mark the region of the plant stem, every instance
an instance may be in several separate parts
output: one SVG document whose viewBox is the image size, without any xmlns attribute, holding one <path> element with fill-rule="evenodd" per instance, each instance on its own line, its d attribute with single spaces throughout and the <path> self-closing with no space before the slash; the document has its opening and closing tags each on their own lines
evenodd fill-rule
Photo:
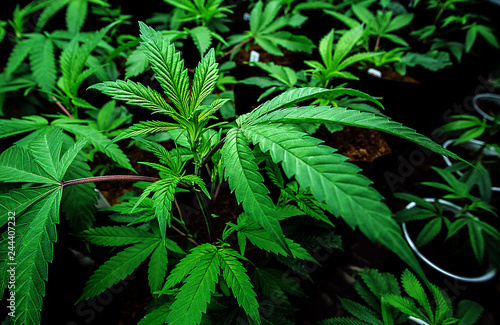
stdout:
<svg viewBox="0 0 500 325">
<path fill-rule="evenodd" d="M 183 216 L 179 205 L 174 195 L 174 203 L 179 214 L 179 218 L 178 222 L 182 225 L 184 229 L 188 232 L 188 229 L 183 219 Z"/>
<path fill-rule="evenodd" d="M 185 234 L 180 230 L 174 226 L 173 225 L 170 227 L 176 231 L 182 236 L 186 238 L 187 240 L 191 242 L 197 246 L 199 245 L 196 241 L 187 235 Z"/>
<path fill-rule="evenodd" d="M 66 115 L 71 119 L 73 119 L 73 117 L 65 107 L 53 96 L 52 97 L 52 98 L 58 106 L 63 112 Z"/>
<path fill-rule="evenodd" d="M 376 44 L 375 45 L 374 50 L 375 52 L 378 48 L 380 44 L 381 38 L 379 35 L 376 40 Z"/>
<path fill-rule="evenodd" d="M 140 181 L 155 182 L 161 180 L 160 178 L 146 176 L 130 175 L 111 175 L 107 176 L 97 176 L 77 179 L 66 181 L 61 182 L 61 186 L 63 187 L 74 185 L 94 182 L 111 181 Z M 186 185 L 180 184 L 178 185 L 183 187 Z"/>
<path fill-rule="evenodd" d="M 195 194 L 197 201 L 206 223 L 209 240 L 211 242 L 213 241 L 212 232 L 212 222 L 211 224 L 210 216 L 208 215 L 202 200 L 200 193 L 196 192 Z"/>
<path fill-rule="evenodd" d="M 208 235 L 209 237 L 209 241 L 212 242 L 212 226 L 209 214 L 207 213 L 206 208 L 204 204 L 202 204 L 203 201 L 200 193 L 195 191 L 195 195 L 200 209 L 202 213 L 206 223 Z M 195 141 L 191 141 L 191 149 L 193 154 L 194 162 L 194 173 L 196 176 L 200 176 L 201 172 L 200 173 L 200 168 L 203 164 L 197 152 L 196 142 Z"/>
<path fill-rule="evenodd" d="M 222 59 L 233 52 L 237 50 L 247 43 L 253 40 L 254 38 L 254 36 L 253 36 L 249 38 L 233 47 L 233 48 L 226 52 L 218 58 L 215 60 L 218 61 Z"/>
<path fill-rule="evenodd" d="M 205 165 L 209 160 L 215 153 L 216 151 L 220 149 L 220 148 L 224 143 L 226 138 L 224 137 L 215 147 L 210 150 L 208 154 L 204 157 L 201 163 L 201 166 Z"/>
</svg>

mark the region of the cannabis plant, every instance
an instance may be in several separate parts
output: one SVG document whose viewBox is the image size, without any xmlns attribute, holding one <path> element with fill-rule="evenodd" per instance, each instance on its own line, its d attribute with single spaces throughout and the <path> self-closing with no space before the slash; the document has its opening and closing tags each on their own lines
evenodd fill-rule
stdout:
<svg viewBox="0 0 500 325">
<path fill-rule="evenodd" d="M 479 35 L 488 43 L 498 49 L 500 45 L 495 35 L 495 30 L 489 24 L 489 19 L 482 14 L 471 11 L 469 7 L 461 7 L 468 1 L 454 0 L 429 0 L 424 2 L 426 6 L 426 13 L 434 16 L 432 23 L 411 32 L 411 34 L 417 36 L 419 39 L 431 44 L 431 48 L 436 49 L 443 49 L 449 51 L 460 62 L 464 53 L 469 53 L 476 42 Z M 421 1 L 414 1 L 416 6 Z M 453 39 L 459 39 L 459 42 Z"/>
<path fill-rule="evenodd" d="M 488 203 L 491 199 L 492 189 L 492 180 L 496 177 L 499 165 L 500 147 L 495 138 L 500 130 L 500 126 L 496 121 L 492 121 L 472 115 L 456 115 L 451 117 L 453 120 L 442 126 L 441 129 L 454 139 L 450 140 L 453 150 L 459 150 L 460 147 L 467 152 L 465 157 L 475 168 L 461 162 L 454 162 L 449 169 L 456 172 L 460 176 L 460 180 L 468 184 L 471 188 L 477 185 L 481 198 Z"/>
<path fill-rule="evenodd" d="M 339 107 L 321 106 L 296 106 L 298 102 L 328 94 L 348 94 L 369 98 L 374 104 L 381 104 L 367 95 L 352 89 L 299 88 L 284 92 L 250 112 L 239 116 L 233 124 L 214 123 L 218 111 L 228 99 L 218 99 L 205 103 L 217 85 L 218 71 L 213 48 L 201 59 L 191 81 L 180 55 L 165 36 L 140 22 L 141 46 L 164 93 L 134 81 L 106 81 L 90 87 L 127 103 L 143 107 L 165 118 L 138 122 L 116 137 L 116 141 L 141 135 L 168 132 L 174 136 L 176 147 L 170 150 L 155 142 L 142 140 L 158 161 L 142 163 L 159 171 L 159 177 L 132 175 L 84 176 L 89 171 L 81 152 L 87 142 L 95 141 L 95 130 L 75 141 L 62 130 L 82 128 L 68 120 L 50 124 L 42 117 L 6 120 L 2 129 L 13 134 L 42 126 L 35 135 L 23 138 L 0 155 L 0 179 L 12 188 L 0 195 L 1 224 L 4 229 L 0 246 L 13 254 L 2 253 L 0 281 L 3 290 L 9 284 L 7 256 L 16 256 L 16 310 L 14 324 L 39 324 L 48 266 L 52 259 L 60 213 L 63 212 L 77 234 L 91 244 L 123 248 L 95 271 L 86 284 L 80 300 L 92 298 L 124 279 L 147 260 L 148 282 L 154 300 L 140 324 L 199 324 L 205 321 L 216 321 L 217 311 L 222 311 L 228 324 L 240 321 L 264 323 L 271 319 L 259 308 L 259 302 L 277 294 L 286 302 L 286 292 L 298 292 L 275 281 L 276 273 L 264 265 L 270 256 L 308 277 L 300 261 L 315 261 L 310 252 L 316 246 L 308 244 L 316 232 L 303 238 L 290 230 L 311 227 L 332 236 L 333 217 L 341 217 L 352 229 L 357 227 L 372 241 L 378 241 L 397 254 L 417 272 L 423 276 L 421 268 L 403 238 L 399 227 L 382 197 L 355 165 L 348 163 L 346 158 L 295 126 L 301 123 L 342 124 L 374 129 L 404 138 L 437 152 L 459 158 L 425 137 L 385 117 Z M 127 223 L 93 228 L 92 208 L 94 202 L 88 192 L 95 182 L 114 180 L 142 181 L 143 194 L 132 196 L 113 209 L 118 215 L 113 218 Z M 235 219 L 220 221 L 213 209 L 223 184 L 227 184 L 242 209 Z M 187 195 L 199 204 L 187 213 L 177 201 Z M 273 183 L 280 189 L 278 202 L 268 189 Z M 263 252 L 263 256 L 248 253 L 250 245 Z M 15 215 L 15 238 L 8 226 Z M 76 214 L 74 203 L 87 203 Z"/>
<path fill-rule="evenodd" d="M 370 59 L 380 54 L 373 52 L 368 52 L 351 54 L 351 52 L 363 35 L 364 31 L 363 26 L 358 26 L 346 32 L 335 44 L 335 50 L 333 50 L 334 40 L 334 30 L 332 30 L 320 40 L 319 47 L 319 53 L 323 62 L 312 61 L 308 60 L 304 62 L 312 68 L 311 73 L 315 82 L 319 86 L 326 88 L 333 78 L 340 78 L 358 80 L 358 78 L 351 73 L 345 71 L 346 68 L 358 62 Z"/>
<path fill-rule="evenodd" d="M 329 88 L 334 78 L 358 80 L 356 76 L 349 72 L 345 71 L 346 68 L 358 62 L 380 55 L 380 53 L 369 52 L 363 53 L 352 53 L 353 48 L 356 46 L 363 34 L 363 27 L 360 26 L 346 32 L 337 42 L 334 42 L 334 31 L 333 29 L 320 40 L 318 48 L 322 62 L 310 60 L 303 61 L 312 69 L 302 70 L 297 72 L 290 67 L 277 65 L 272 62 L 255 62 L 253 64 L 269 73 L 269 77 L 260 77 L 254 76 L 241 81 L 242 83 L 258 86 L 262 88 L 268 88 L 259 98 L 259 100 L 277 90 L 284 90 L 307 85 Z"/>
<path fill-rule="evenodd" d="M 406 28 L 412 21 L 415 15 L 405 12 L 398 14 L 393 10 L 377 10 L 375 15 L 370 9 L 367 3 L 351 4 L 351 15 L 331 10 L 324 11 L 339 20 L 351 29 L 359 28 L 364 25 L 364 30 L 361 43 L 363 48 L 367 51 L 379 52 L 381 55 L 365 58 L 376 66 L 386 66 L 389 64 L 393 65 L 395 70 L 402 74 L 406 74 L 406 66 L 412 67 L 419 65 L 434 72 L 451 64 L 448 53 L 432 49 L 426 53 L 418 53 L 412 52 L 408 43 L 405 39 L 398 35 L 401 29 Z M 385 40 L 397 45 L 397 47 L 382 45 Z"/>
<path fill-rule="evenodd" d="M 494 207 L 483 200 L 471 194 L 471 186 L 457 179 L 451 171 L 434 167 L 433 168 L 443 180 L 443 182 L 422 182 L 423 185 L 442 190 L 445 194 L 440 194 L 439 199 L 447 199 L 456 200 L 458 211 L 449 216 L 438 199 L 431 202 L 412 194 L 406 193 L 395 193 L 396 197 L 415 203 L 416 207 L 399 211 L 396 216 L 397 220 L 401 222 L 409 222 L 417 220 L 425 220 L 425 226 L 420 230 L 415 243 L 418 248 L 431 242 L 442 231 L 446 230 L 446 239 L 456 238 L 461 229 L 467 229 L 468 236 L 467 245 L 471 247 L 479 264 L 481 265 L 487 254 L 490 261 L 498 267 L 499 256 L 497 248 L 500 242 L 500 232 L 492 224 L 492 217 L 498 217 Z M 460 242 L 465 243 L 463 237 Z"/>
<path fill-rule="evenodd" d="M 233 46 L 232 53 L 236 53 L 235 50 L 250 42 L 254 42 L 260 46 L 265 51 L 273 55 L 282 56 L 283 54 L 280 46 L 288 50 L 298 52 L 312 53 L 314 45 L 310 39 L 302 35 L 296 35 L 282 29 L 286 27 L 291 27 L 296 28 L 301 26 L 308 17 L 298 14 L 292 14 L 278 15 L 283 6 L 282 1 L 269 1 L 264 7 L 262 0 L 256 3 L 250 14 L 249 29 L 242 34 L 233 35 L 229 37 L 228 43 Z"/>
<path fill-rule="evenodd" d="M 410 297 L 403 297 L 401 288 L 393 275 L 389 273 L 380 273 L 373 268 L 359 272 L 360 278 L 354 283 L 354 287 L 359 295 L 366 302 L 367 306 L 348 299 L 339 298 L 343 308 L 356 317 L 340 317 L 328 319 L 321 321 L 316 325 L 327 325 L 342 324 L 359 325 L 372 324 L 389 325 L 406 323 L 410 317 L 416 324 L 424 322 L 430 325 L 441 325 L 458 323 L 464 325 L 471 325 L 476 323 L 483 311 L 483 307 L 474 301 L 462 300 L 458 302 L 456 310 L 453 311 L 452 301 L 445 291 L 431 283 L 425 282 L 431 297 L 427 294 L 425 289 L 417 278 L 410 271 L 405 270 L 401 277 L 401 283 L 405 292 Z"/>
</svg>

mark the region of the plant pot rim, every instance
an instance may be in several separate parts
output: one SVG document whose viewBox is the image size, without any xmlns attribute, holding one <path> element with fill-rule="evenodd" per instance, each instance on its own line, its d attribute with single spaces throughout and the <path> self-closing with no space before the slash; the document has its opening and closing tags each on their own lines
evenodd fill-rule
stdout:
<svg viewBox="0 0 500 325">
<path fill-rule="evenodd" d="M 476 277 L 467 277 L 454 274 L 443 269 L 438 266 L 425 257 L 418 249 L 409 234 L 406 227 L 406 223 L 402 223 L 402 228 L 405 238 L 409 245 L 416 255 L 428 265 L 437 271 L 452 278 L 462 281 L 466 282 L 475 283 L 485 282 L 492 279 L 496 274 L 496 270 L 491 264 L 484 274 Z M 456 205 L 446 200 L 438 199 L 441 204 L 455 210 L 461 209 Z M 411 202 L 404 208 L 410 209 L 417 205 L 415 202 Z M 435 202 L 435 198 L 423 198 L 428 202 Z"/>
<path fill-rule="evenodd" d="M 478 94 L 473 97 L 472 102 L 474 108 L 479 114 L 485 118 L 490 121 L 495 122 L 495 120 L 493 117 L 482 110 L 477 103 L 477 100 L 480 99 L 490 98 L 496 101 L 500 104 L 500 95 L 492 93 L 481 93 L 483 94 Z M 497 124 L 500 124 L 500 121 L 496 121 Z"/>
<path fill-rule="evenodd" d="M 485 142 L 480 140 L 475 139 L 472 139 L 467 141 L 464 143 L 469 142 L 475 144 L 473 145 L 482 146 Z M 444 142 L 442 146 L 446 149 L 458 139 L 449 139 Z M 452 164 L 451 160 L 446 156 L 442 154 L 443 159 L 445 162 L 447 166 L 451 166 Z M 491 187 L 491 190 L 496 192 L 500 192 L 500 187 Z M 455 171 L 456 174 L 461 177 L 464 174 L 460 171 L 459 170 Z M 497 155 L 500 160 L 500 155 L 497 154 L 499 153 L 493 152 L 493 155 Z"/>
</svg>

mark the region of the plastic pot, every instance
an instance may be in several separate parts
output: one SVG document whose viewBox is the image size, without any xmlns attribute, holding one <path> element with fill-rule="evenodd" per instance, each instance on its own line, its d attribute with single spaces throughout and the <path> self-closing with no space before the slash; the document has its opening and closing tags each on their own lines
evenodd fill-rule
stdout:
<svg viewBox="0 0 500 325">
<path fill-rule="evenodd" d="M 402 228 L 405 238 L 408 243 L 410 247 L 420 259 L 432 268 L 440 273 L 452 278 L 462 281 L 472 283 L 476 283 L 485 282 L 493 278 L 496 274 L 496 270 L 490 265 L 483 275 L 476 276 L 472 276 L 472 277 L 455 274 L 446 270 L 439 266 L 434 263 L 419 250 L 408 232 L 407 225 L 403 222 Z M 457 213 L 461 210 L 460 207 L 450 202 L 445 200 L 439 199 L 444 211 L 449 211 L 453 213 Z M 416 206 L 416 202 L 410 202 L 406 207 L 406 209 L 410 209 Z M 425 198 L 426 201 L 431 202 L 435 202 L 435 198 Z"/>
<path fill-rule="evenodd" d="M 474 108 L 480 115 L 484 117 L 488 120 L 494 122 L 495 118 L 491 115 L 493 112 L 500 117 L 500 95 L 489 93 L 484 93 L 482 94 L 478 94 L 473 97 L 472 102 Z M 498 117 L 495 123 L 500 124 L 500 120 Z"/>
</svg>

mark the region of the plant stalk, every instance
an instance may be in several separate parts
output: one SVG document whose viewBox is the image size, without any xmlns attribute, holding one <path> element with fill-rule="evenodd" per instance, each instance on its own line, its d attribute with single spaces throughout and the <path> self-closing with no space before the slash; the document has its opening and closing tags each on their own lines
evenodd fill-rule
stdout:
<svg viewBox="0 0 500 325">
<path fill-rule="evenodd" d="M 73 117 L 65 107 L 53 96 L 52 97 L 52 98 L 58 106 L 63 112 L 66 115 L 71 119 L 73 119 Z"/>
<path fill-rule="evenodd" d="M 145 176 L 131 175 L 110 175 L 106 176 L 97 176 L 77 179 L 66 181 L 61 182 L 61 185 L 63 188 L 67 186 L 96 182 L 111 181 L 140 181 L 155 182 L 161 180 L 161 178 Z M 180 184 L 178 185 L 184 187 L 186 185 Z"/>
<path fill-rule="evenodd" d="M 218 58 L 217 57 L 216 61 L 219 61 L 228 55 L 229 55 L 233 52 L 237 50 L 247 43 L 253 40 L 254 38 L 254 36 L 253 36 L 249 38 L 233 47 L 233 48 L 226 52 Z"/>
</svg>

